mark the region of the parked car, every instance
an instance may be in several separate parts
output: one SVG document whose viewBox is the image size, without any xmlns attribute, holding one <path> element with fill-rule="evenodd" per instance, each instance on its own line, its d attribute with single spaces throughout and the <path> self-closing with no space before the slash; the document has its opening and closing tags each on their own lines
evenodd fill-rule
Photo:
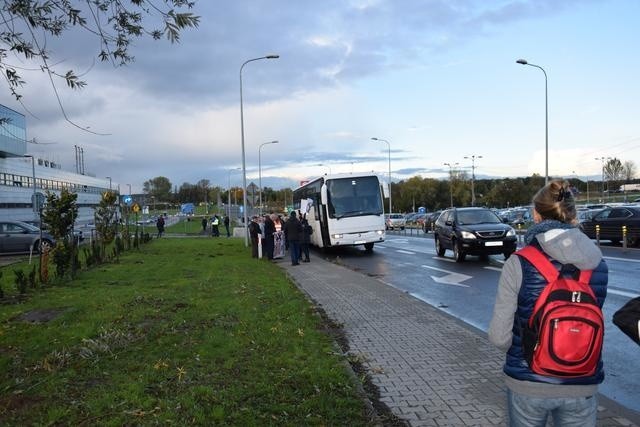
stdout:
<svg viewBox="0 0 640 427">
<path fill-rule="evenodd" d="M 55 239 L 48 233 L 40 230 L 39 228 L 27 223 L 18 221 L 6 221 L 0 221 L 0 253 L 7 254 L 29 253 L 30 251 L 37 252 L 46 247 L 52 248 L 55 244 Z"/>
<path fill-rule="evenodd" d="M 385 228 L 388 230 L 393 230 L 398 229 L 404 230 L 406 223 L 405 218 L 403 214 L 395 213 L 385 214 Z"/>
<path fill-rule="evenodd" d="M 73 233 L 78 243 L 84 240 L 84 236 L 82 230 L 80 230 L 76 228 L 74 228 Z M 28 220 L 26 221 L 22 221 L 28 224 L 32 225 L 38 228 L 40 228 L 41 224 L 39 220 Z M 48 228 L 45 224 L 42 228 L 42 230 L 48 232 Z"/>
<path fill-rule="evenodd" d="M 438 210 L 427 214 L 422 225 L 423 230 L 426 234 L 427 233 L 433 230 L 435 225 L 435 223 L 438 218 L 442 212 L 442 211 Z"/>
<path fill-rule="evenodd" d="M 636 246 L 640 245 L 640 207 L 636 206 L 619 206 L 615 207 L 608 207 L 595 214 L 592 218 L 581 222 L 581 227 L 586 235 L 592 239 L 596 239 L 596 229 L 599 225 L 599 238 L 602 240 L 608 240 L 616 244 L 622 242 L 623 238 L 623 226 L 626 226 L 626 234 L 627 244 L 631 246 Z"/>
<path fill-rule="evenodd" d="M 503 254 L 506 260 L 517 248 L 517 238 L 515 230 L 509 225 L 504 223 L 494 212 L 485 208 L 469 207 L 465 208 L 453 208 L 443 211 L 435 223 L 434 236 L 436 251 L 438 256 L 444 256 L 447 249 L 452 250 L 456 261 L 460 262 L 464 261 L 467 254 L 486 257 L 495 254 Z"/>
</svg>

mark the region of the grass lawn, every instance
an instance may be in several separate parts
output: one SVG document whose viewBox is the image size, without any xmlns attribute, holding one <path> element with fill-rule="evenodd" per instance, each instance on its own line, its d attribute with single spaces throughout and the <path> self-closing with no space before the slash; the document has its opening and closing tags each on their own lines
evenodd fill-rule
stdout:
<svg viewBox="0 0 640 427">
<path fill-rule="evenodd" d="M 81 272 L 77 280 L 34 291 L 21 303 L 9 295 L 0 306 L 0 368 L 4 373 L 0 382 L 0 425 L 243 425 L 369 425 L 371 420 L 340 355 L 312 306 L 276 265 L 251 258 L 241 239 L 213 239 L 163 238 L 124 253 L 119 262 Z M 13 266 L 2 268 L 4 293 L 13 294 Z"/>
</svg>

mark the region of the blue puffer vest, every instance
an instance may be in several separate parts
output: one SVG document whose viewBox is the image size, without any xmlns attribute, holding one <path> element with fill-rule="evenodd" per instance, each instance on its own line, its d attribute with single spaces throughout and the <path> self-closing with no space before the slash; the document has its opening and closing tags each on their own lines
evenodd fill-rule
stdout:
<svg viewBox="0 0 640 427">
<path fill-rule="evenodd" d="M 604 379 L 604 372 L 602 358 L 598 364 L 598 368 L 593 376 L 577 378 L 562 378 L 538 375 L 531 371 L 523 353 L 521 335 L 521 325 L 525 325 L 532 314 L 533 308 L 538 297 L 547 283 L 543 276 L 538 272 L 534 266 L 522 257 L 518 257 L 522 268 L 522 282 L 518 297 L 518 305 L 514 320 L 512 345 L 508 351 L 504 368 L 505 374 L 518 380 L 567 385 L 577 385 L 600 384 Z M 608 276 L 608 267 L 602 259 L 599 264 L 593 271 L 590 283 L 601 309 L 606 296 Z M 559 262 L 551 260 L 553 264 L 560 268 Z M 531 243 L 540 249 L 536 240 Z M 574 273 L 576 278 L 579 271 L 574 268 Z M 572 271 L 567 271 L 567 265 L 565 269 L 570 276 Z"/>
</svg>

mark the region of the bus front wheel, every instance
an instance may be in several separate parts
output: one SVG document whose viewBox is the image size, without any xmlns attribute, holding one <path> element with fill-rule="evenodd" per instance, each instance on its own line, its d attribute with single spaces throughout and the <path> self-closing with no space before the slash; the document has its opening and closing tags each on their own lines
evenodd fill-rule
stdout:
<svg viewBox="0 0 640 427">
<path fill-rule="evenodd" d="M 375 243 L 371 242 L 369 243 L 365 243 L 364 245 L 365 249 L 367 252 L 371 252 L 373 250 L 374 244 Z"/>
</svg>

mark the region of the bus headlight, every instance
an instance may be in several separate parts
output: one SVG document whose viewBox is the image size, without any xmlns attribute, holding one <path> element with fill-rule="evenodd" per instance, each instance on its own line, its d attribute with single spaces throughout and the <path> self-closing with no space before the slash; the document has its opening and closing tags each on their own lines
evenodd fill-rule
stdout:
<svg viewBox="0 0 640 427">
<path fill-rule="evenodd" d="M 377 234 L 379 235 L 383 235 L 384 233 L 384 231 L 382 230 L 377 230 Z"/>
<path fill-rule="evenodd" d="M 341 234 L 334 234 L 332 237 L 335 239 L 342 239 L 343 235 Z"/>
</svg>

